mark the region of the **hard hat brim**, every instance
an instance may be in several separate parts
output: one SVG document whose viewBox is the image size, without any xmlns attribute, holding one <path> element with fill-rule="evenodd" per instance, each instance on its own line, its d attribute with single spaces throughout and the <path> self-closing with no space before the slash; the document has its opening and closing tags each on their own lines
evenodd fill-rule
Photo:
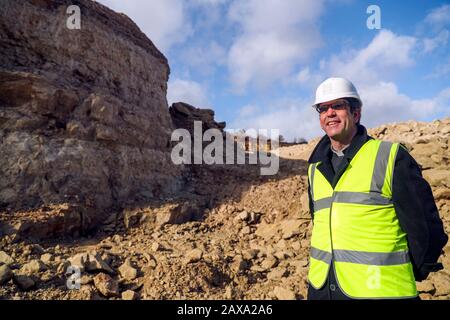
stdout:
<svg viewBox="0 0 450 320">
<path fill-rule="evenodd" d="M 354 98 L 358 100 L 360 104 L 360 106 L 362 106 L 362 102 L 358 94 L 356 94 L 353 92 L 349 92 L 345 93 L 346 92 L 343 93 L 325 96 L 320 99 L 316 99 L 316 100 L 312 106 L 313 107 L 315 108 L 319 104 L 335 100 L 339 99 L 350 98 Z"/>
</svg>

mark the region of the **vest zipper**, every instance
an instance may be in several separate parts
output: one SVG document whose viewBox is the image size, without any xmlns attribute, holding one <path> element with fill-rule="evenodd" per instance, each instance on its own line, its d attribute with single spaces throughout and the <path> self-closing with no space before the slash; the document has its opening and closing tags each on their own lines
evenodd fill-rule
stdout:
<svg viewBox="0 0 450 320">
<path fill-rule="evenodd" d="M 333 189 L 333 192 L 331 200 L 330 208 L 329 219 L 330 219 L 329 224 L 330 242 L 331 250 L 331 254 L 333 260 L 333 254 L 334 256 L 333 249 L 332 232 L 331 224 L 332 214 L 332 209 L 334 201 L 335 196 L 335 192 Z"/>
<path fill-rule="evenodd" d="M 334 201 L 335 196 L 335 192 L 333 188 L 333 192 L 331 200 L 329 216 L 329 226 L 330 242 L 331 258 L 330 265 L 330 269 L 332 269 L 328 271 L 328 275 L 327 276 L 329 281 L 330 277 L 330 272 L 333 272 L 335 275 L 334 262 L 333 264 L 334 258 L 334 254 L 332 236 L 332 229 L 331 225 L 332 219 L 332 209 Z M 332 299 L 332 295 L 330 287 L 330 285 L 328 285 L 328 289 L 327 287 L 330 297 L 331 301 Z M 337 283 L 337 278 L 335 274 L 336 281 Z"/>
</svg>

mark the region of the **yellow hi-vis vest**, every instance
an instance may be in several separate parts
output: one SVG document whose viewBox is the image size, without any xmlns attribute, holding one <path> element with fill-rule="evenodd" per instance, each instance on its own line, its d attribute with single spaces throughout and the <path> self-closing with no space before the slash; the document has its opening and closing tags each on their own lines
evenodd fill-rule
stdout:
<svg viewBox="0 0 450 320">
<path fill-rule="evenodd" d="M 337 283 L 344 294 L 352 298 L 364 298 L 375 299 L 416 297 L 417 293 L 413 269 L 409 257 L 406 233 L 401 229 L 392 201 L 392 183 L 395 159 L 399 146 L 398 144 L 375 140 L 369 140 L 364 144 L 351 161 L 334 188 L 317 168 L 320 162 L 309 165 L 308 174 L 314 209 L 314 222 L 311 241 L 310 264 L 308 279 L 313 288 L 319 289 L 323 286 L 327 278 L 330 265 L 333 265 Z"/>
</svg>

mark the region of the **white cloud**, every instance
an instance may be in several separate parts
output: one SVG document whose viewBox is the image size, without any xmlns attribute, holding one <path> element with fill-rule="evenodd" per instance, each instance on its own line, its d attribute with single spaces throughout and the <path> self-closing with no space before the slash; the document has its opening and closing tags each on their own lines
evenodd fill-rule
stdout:
<svg viewBox="0 0 450 320">
<path fill-rule="evenodd" d="M 307 82 L 310 81 L 311 77 L 312 76 L 310 72 L 309 67 L 305 67 L 307 68 L 303 68 L 295 77 L 296 81 L 302 84 Z"/>
<path fill-rule="evenodd" d="M 440 111 L 437 98 L 433 99 L 413 99 L 404 94 L 400 93 L 396 85 L 391 82 L 379 82 L 372 85 L 359 88 L 359 92 L 363 100 L 364 104 L 362 112 L 362 118 L 361 123 L 368 127 L 374 127 L 384 123 L 411 120 L 424 120 Z"/>
<path fill-rule="evenodd" d="M 438 28 L 450 23 L 450 6 L 449 4 L 445 4 L 440 7 L 434 9 L 428 14 L 424 20 L 424 21 L 430 25 Z"/>
<path fill-rule="evenodd" d="M 417 42 L 416 38 L 407 36 L 399 36 L 388 30 L 381 30 L 373 39 L 368 46 L 358 51 L 356 50 L 344 52 L 338 55 L 332 56 L 329 61 L 325 63 L 325 69 L 330 75 L 346 77 L 357 84 L 368 83 L 373 83 L 383 77 L 389 76 L 392 72 L 399 68 L 408 67 L 414 65 L 414 60 L 411 56 Z"/>
<path fill-rule="evenodd" d="M 215 70 L 216 66 L 224 65 L 226 62 L 226 57 L 227 53 L 225 48 L 224 48 L 215 41 L 212 41 L 204 46 L 193 46 L 186 49 L 181 52 L 180 56 L 185 63 L 198 72 L 203 75 L 211 75 Z"/>
<path fill-rule="evenodd" d="M 279 129 L 280 133 L 288 140 L 301 137 L 307 139 L 309 139 L 322 134 L 318 121 L 318 114 L 311 106 L 308 101 L 296 100 L 287 101 L 289 100 L 282 99 L 269 106 L 255 105 L 247 105 L 240 110 L 239 117 L 234 120 L 229 126 L 236 129 L 247 129 L 251 128 L 256 129 Z"/>
<path fill-rule="evenodd" d="M 254 105 L 250 104 L 243 107 L 239 110 L 239 118 L 250 117 L 254 116 L 254 115 L 258 114 L 258 107 Z"/>
<path fill-rule="evenodd" d="M 449 38 L 450 36 L 450 32 L 446 29 L 444 29 L 436 36 L 432 38 L 424 38 L 423 41 L 423 49 L 424 53 L 429 53 L 433 51 L 437 48 L 442 46 L 446 46 Z"/>
<path fill-rule="evenodd" d="M 100 0 L 98 1 L 118 12 L 122 12 L 131 18 L 150 39 L 154 42 L 158 49 L 165 53 L 175 44 L 185 41 L 194 32 L 188 19 L 184 1 L 182 0 L 169 0 L 149 1 L 129 0 L 125 1 L 121 0 Z"/>
<path fill-rule="evenodd" d="M 231 0 L 190 0 L 190 3 L 194 5 L 201 6 L 215 6 L 224 4 L 230 1 Z"/>
<path fill-rule="evenodd" d="M 448 87 L 442 90 L 441 90 L 437 97 L 433 99 L 436 111 L 436 115 L 433 115 L 434 118 L 442 118 L 449 117 L 450 115 L 450 87 Z"/>
<path fill-rule="evenodd" d="M 237 0 L 232 3 L 229 12 L 229 16 L 231 20 L 241 24 L 245 32 L 265 32 L 270 30 L 274 30 L 278 32 L 285 31 L 290 31 L 290 29 L 298 27 L 299 25 L 314 24 L 321 13 L 323 8 L 322 1 L 298 0 L 285 0 L 281 2 L 272 0 L 255 0 L 243 1 Z"/>
<path fill-rule="evenodd" d="M 446 46 L 448 42 L 450 36 L 450 32 L 447 27 L 450 23 L 450 4 L 445 4 L 432 10 L 426 16 L 418 25 L 418 34 L 422 35 L 421 43 L 422 51 L 425 54 L 431 53 L 437 48 Z"/>
<path fill-rule="evenodd" d="M 205 89 L 198 83 L 194 81 L 185 80 L 179 79 L 169 80 L 167 98 L 169 106 L 170 105 L 175 102 L 184 102 L 192 105 L 199 108 L 206 108 L 210 106 Z"/>
<path fill-rule="evenodd" d="M 197 33 L 198 37 L 200 33 L 203 37 L 207 32 L 213 31 L 214 33 L 213 37 L 217 39 L 218 35 L 215 31 L 222 31 L 226 22 L 224 18 L 226 11 L 231 0 L 189 0 L 185 2 L 191 11 L 191 16 L 193 19 L 194 28 Z"/>
<path fill-rule="evenodd" d="M 344 76 L 354 82 L 364 103 L 361 123 L 367 127 L 375 127 L 384 123 L 411 120 L 428 120 L 432 118 L 439 118 L 450 115 L 450 87 L 440 92 L 437 96 L 424 99 L 414 99 L 400 92 L 397 86 L 393 81 L 387 80 L 392 74 L 400 69 L 414 65 L 413 53 L 417 43 L 417 38 L 397 35 L 387 30 L 381 30 L 367 46 L 359 50 L 344 51 L 320 63 L 320 69 L 315 71 L 307 67 L 303 68 L 292 78 L 300 84 L 320 82 L 319 77 L 323 80 L 329 76 Z M 270 108 L 261 105 L 258 112 L 247 113 L 244 106 L 239 118 L 232 124 L 240 128 L 280 128 L 280 133 L 289 139 L 296 137 L 303 137 L 307 139 L 322 135 L 317 114 L 311 106 L 312 101 L 278 101 Z"/>
<path fill-rule="evenodd" d="M 292 84 L 297 86 L 299 85 L 306 89 L 311 90 L 315 89 L 320 82 L 323 81 L 323 73 L 320 71 L 315 71 L 310 69 L 310 67 L 303 67 L 298 73 L 294 74 L 292 78 L 289 79 Z M 322 66 L 319 70 L 323 70 Z M 310 94 L 313 94 L 312 90 Z"/>
<path fill-rule="evenodd" d="M 234 92 L 243 93 L 249 84 L 255 84 L 259 87 L 263 87 L 273 82 L 277 82 L 290 75 L 298 64 L 306 61 L 315 49 L 319 47 L 322 43 L 317 21 L 323 9 L 322 1 L 294 0 L 277 1 L 273 0 L 251 0 L 247 1 L 233 1 L 228 14 L 230 21 L 239 24 L 240 34 L 233 43 L 228 55 L 228 67 Z"/>
</svg>

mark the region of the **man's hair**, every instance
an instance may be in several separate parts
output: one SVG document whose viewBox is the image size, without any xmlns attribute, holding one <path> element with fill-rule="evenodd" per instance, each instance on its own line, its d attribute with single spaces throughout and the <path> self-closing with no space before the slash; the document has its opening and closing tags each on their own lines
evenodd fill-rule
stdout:
<svg viewBox="0 0 450 320">
<path fill-rule="evenodd" d="M 345 100 L 349 103 L 350 107 L 350 112 L 352 113 L 357 110 L 359 111 L 361 108 L 361 104 L 359 100 L 355 98 L 345 98 Z M 358 121 L 358 126 L 360 123 L 360 121 Z"/>
</svg>

